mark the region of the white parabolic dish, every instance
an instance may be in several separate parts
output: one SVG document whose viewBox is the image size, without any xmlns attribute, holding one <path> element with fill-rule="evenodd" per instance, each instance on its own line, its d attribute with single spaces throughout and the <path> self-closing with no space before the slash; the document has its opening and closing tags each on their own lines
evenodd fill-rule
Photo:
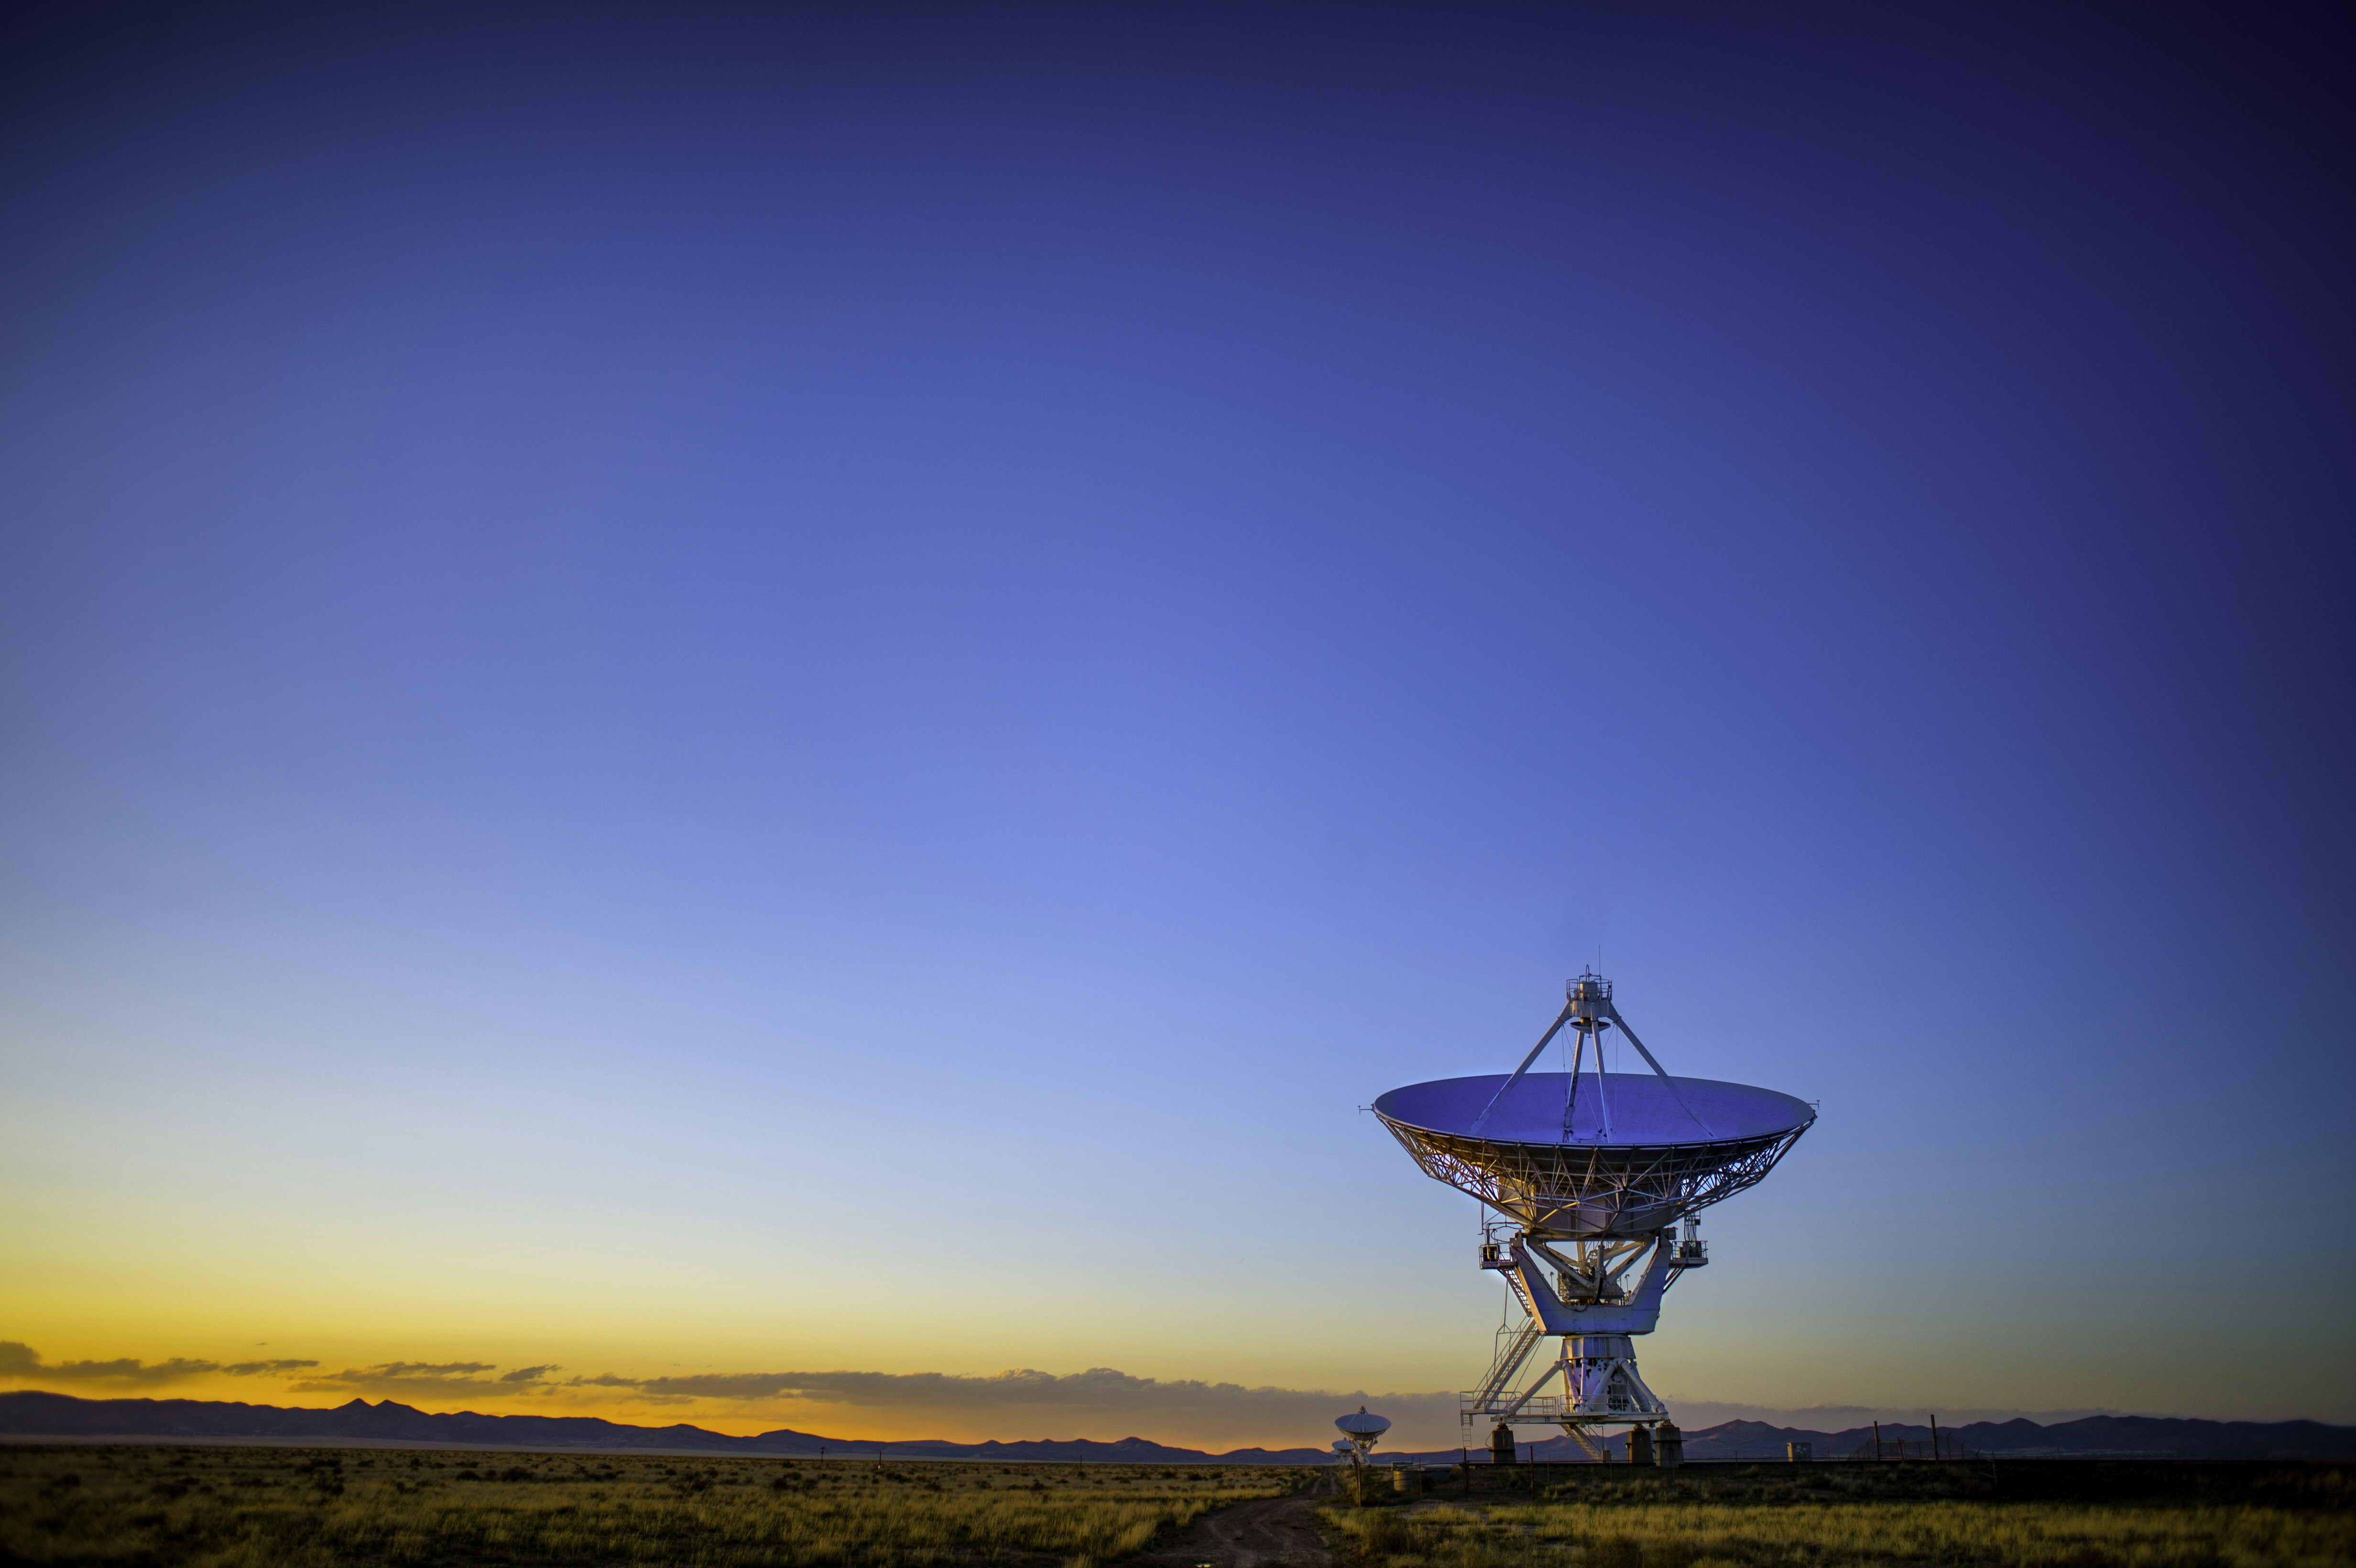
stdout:
<svg viewBox="0 0 2356 1568">
<path fill-rule="evenodd" d="M 1758 1181 L 1815 1117 L 1809 1104 L 1775 1091 L 1719 1081 L 1616 1073 L 1580 1075 L 1575 1104 L 1569 1073 L 1530 1072 L 1500 1097 L 1508 1074 L 1485 1074 L 1406 1085 L 1381 1095 L 1373 1109 L 1428 1174 L 1456 1187 L 1539 1233 L 1578 1237 L 1646 1235 Z"/>
</svg>

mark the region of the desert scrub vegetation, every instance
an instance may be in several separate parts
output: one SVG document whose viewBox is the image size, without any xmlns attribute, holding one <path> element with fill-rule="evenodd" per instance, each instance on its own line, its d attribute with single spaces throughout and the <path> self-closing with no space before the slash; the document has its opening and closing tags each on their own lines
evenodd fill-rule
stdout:
<svg viewBox="0 0 2356 1568">
<path fill-rule="evenodd" d="M 330 1568 L 344 1564 L 682 1563 L 790 1568 L 960 1568 L 967 1564 L 1079 1568 L 1141 1550 L 1213 1507 L 1284 1493 L 1300 1484 L 1296 1472 L 1249 1467 L 897 1463 L 637 1456 L 202 1447 L 49 1445 L 0 1448 L 0 1564 Z"/>
<path fill-rule="evenodd" d="M 2105 1501 L 1904 1496 L 1903 1491 L 1952 1489 L 1952 1480 L 1924 1467 L 1920 1486 L 1874 1488 L 1871 1476 L 1857 1488 L 1794 1484 L 1789 1472 L 1689 1487 L 1608 1484 L 1530 1501 L 1489 1498 L 1386 1508 L 1327 1507 L 1321 1515 L 1342 1556 L 1381 1568 L 2337 1568 L 2356 1561 L 2356 1518 L 2347 1475 L 2321 1469 L 2298 1485 L 2252 1488 L 2266 1501 L 2214 1501 L 2218 1487 L 2186 1488 L 2179 1502 L 2164 1497 Z"/>
</svg>

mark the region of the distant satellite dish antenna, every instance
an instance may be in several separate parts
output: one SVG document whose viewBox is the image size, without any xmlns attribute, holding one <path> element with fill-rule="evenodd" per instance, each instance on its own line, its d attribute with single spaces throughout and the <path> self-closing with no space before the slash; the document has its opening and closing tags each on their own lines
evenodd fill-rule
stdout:
<svg viewBox="0 0 2356 1568">
<path fill-rule="evenodd" d="M 1337 1418 L 1334 1424 L 1344 1434 L 1344 1438 L 1333 1445 L 1335 1451 L 1358 1465 L 1364 1465 L 1380 1437 L 1393 1424 L 1386 1417 L 1369 1413 L 1363 1405 L 1358 1412 Z"/>
<path fill-rule="evenodd" d="M 1597 1460 L 1606 1452 L 1590 1429 L 1610 1424 L 1650 1425 L 1666 1420 L 1667 1409 L 1638 1377 L 1631 1338 L 1656 1328 L 1663 1294 L 1683 1271 L 1708 1264 L 1694 1215 L 1762 1179 L 1816 1117 L 1808 1103 L 1765 1088 L 1668 1075 L 1616 1010 L 1609 981 L 1590 971 L 1568 984 L 1566 1007 L 1512 1073 L 1439 1080 L 1396 1088 L 1375 1101 L 1375 1113 L 1427 1174 L 1472 1195 L 1498 1217 L 1484 1223 L 1481 1266 L 1503 1275 L 1526 1311 L 1519 1329 L 1505 1329 L 1484 1384 L 1459 1401 L 1462 1424 L 1486 1420 L 1500 1427 L 1516 1417 L 1557 1422 Z M 1616 1027 L 1651 1069 L 1650 1075 L 1604 1072 L 1601 1036 Z M 1531 1072 L 1539 1054 L 1569 1027 L 1574 1033 L 1568 1072 Z M 1518 1393 L 1514 1387 L 1539 1340 L 1561 1338 L 1558 1358 Z M 1565 1389 L 1558 1397 L 1540 1392 L 1558 1371 Z"/>
</svg>

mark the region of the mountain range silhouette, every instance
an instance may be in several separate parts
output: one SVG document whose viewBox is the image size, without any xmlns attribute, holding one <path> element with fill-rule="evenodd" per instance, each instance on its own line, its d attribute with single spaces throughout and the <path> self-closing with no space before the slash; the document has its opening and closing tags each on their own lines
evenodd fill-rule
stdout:
<svg viewBox="0 0 2356 1568">
<path fill-rule="evenodd" d="M 86 1399 L 38 1391 L 0 1392 L 0 1437 L 426 1446 L 787 1456 L 1121 1463 L 1315 1464 L 1333 1460 L 1328 1447 L 1246 1448 L 1216 1454 L 1137 1438 L 959 1442 L 843 1438 L 781 1429 L 745 1437 L 716 1433 L 684 1423 L 649 1428 L 592 1417 L 428 1413 L 387 1399 L 373 1404 L 359 1397 L 328 1409 L 177 1399 Z M 1975 1454 L 2004 1457 L 2356 1458 L 2356 1428 L 2301 1420 L 2270 1423 L 2104 1415 L 2045 1425 L 2023 1419 L 1939 1429 Z M 1870 1444 L 1871 1427 L 1823 1433 L 1738 1420 L 1685 1434 L 1687 1459 L 1783 1459 L 1788 1442 L 1810 1442 L 1818 1458 L 1845 1456 Z M 1524 1456 L 1549 1462 L 1577 1462 L 1581 1456 L 1566 1436 L 1526 1443 Z M 1921 1452 L 1932 1435 L 1928 1425 L 1884 1424 L 1879 1431 L 1885 1445 L 1903 1441 Z M 1376 1458 L 1453 1463 L 1459 1449 L 1380 1452 Z M 1473 1439 L 1472 1457 L 1483 1456 L 1486 1431 Z"/>
</svg>

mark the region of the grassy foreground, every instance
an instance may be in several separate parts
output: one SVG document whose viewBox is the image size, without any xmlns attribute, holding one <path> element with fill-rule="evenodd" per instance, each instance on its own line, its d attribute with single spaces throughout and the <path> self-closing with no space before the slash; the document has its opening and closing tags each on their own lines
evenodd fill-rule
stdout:
<svg viewBox="0 0 2356 1568">
<path fill-rule="evenodd" d="M 1211 1508 L 1292 1490 L 1297 1473 L 1257 1467 L 864 1463 L 836 1461 L 188 1446 L 46 1445 L 0 1448 L 0 1563 L 316 1568 L 349 1564 L 668 1564 L 930 1568 L 969 1564 L 1092 1563 L 1138 1551 Z"/>
<path fill-rule="evenodd" d="M 1349 1555 L 1379 1568 L 2342 1568 L 2356 1562 L 2356 1478 L 2338 1467 L 2291 1466 L 2104 1467 L 2083 1463 L 2011 1472 L 1958 1465 L 1855 1467 L 1771 1466 L 1621 1479 L 1596 1470 L 1525 1499 L 1500 1492 L 1375 1508 L 1330 1507 L 1322 1515 Z"/>
</svg>

